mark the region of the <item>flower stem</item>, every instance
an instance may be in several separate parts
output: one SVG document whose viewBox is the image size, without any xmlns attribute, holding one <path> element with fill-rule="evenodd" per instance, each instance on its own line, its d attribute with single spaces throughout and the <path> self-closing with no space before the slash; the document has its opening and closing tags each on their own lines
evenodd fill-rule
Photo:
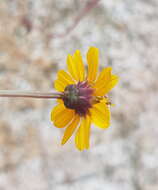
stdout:
<svg viewBox="0 0 158 190">
<path fill-rule="evenodd" d="M 9 97 L 13 98 L 11 97 L 18 98 L 16 97 L 23 98 L 39 98 L 43 99 L 62 98 L 62 93 L 52 92 L 42 92 L 34 91 L 36 92 L 30 91 L 26 91 L 10 90 L 0 90 L 0 97 Z"/>
</svg>

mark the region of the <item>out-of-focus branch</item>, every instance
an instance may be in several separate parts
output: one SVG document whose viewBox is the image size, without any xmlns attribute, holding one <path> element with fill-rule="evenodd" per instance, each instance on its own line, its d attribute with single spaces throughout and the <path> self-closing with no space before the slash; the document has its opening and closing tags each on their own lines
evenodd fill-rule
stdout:
<svg viewBox="0 0 158 190">
<path fill-rule="evenodd" d="M 100 0 L 89 0 L 86 4 L 85 6 L 81 11 L 76 17 L 74 20 L 74 21 L 71 26 L 67 28 L 65 32 L 60 34 L 53 34 L 49 37 L 52 38 L 60 38 L 64 37 L 68 34 L 73 31 L 73 30 L 86 15 L 97 5 Z"/>
</svg>

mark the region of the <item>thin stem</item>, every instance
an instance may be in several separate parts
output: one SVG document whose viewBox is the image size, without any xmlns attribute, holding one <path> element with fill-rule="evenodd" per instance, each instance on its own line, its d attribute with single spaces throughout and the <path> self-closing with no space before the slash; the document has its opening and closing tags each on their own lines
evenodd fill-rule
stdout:
<svg viewBox="0 0 158 190">
<path fill-rule="evenodd" d="M 62 98 L 62 93 L 52 92 L 40 92 L 34 91 L 36 92 L 30 91 L 26 91 L 10 90 L 0 90 L 0 97 L 11 97 L 11 98 L 13 97 L 18 98 L 16 97 L 27 98 L 36 98 L 47 99 L 58 98 Z"/>
</svg>

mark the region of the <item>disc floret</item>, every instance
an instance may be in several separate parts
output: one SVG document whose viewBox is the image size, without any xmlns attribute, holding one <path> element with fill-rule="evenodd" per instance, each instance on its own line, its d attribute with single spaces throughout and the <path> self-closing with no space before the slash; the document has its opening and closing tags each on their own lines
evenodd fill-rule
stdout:
<svg viewBox="0 0 158 190">
<path fill-rule="evenodd" d="M 92 107 L 93 91 L 93 90 L 90 86 L 87 81 L 83 81 L 85 82 L 79 82 L 76 84 L 69 85 L 65 88 L 63 98 L 64 104 L 67 108 L 72 109 L 74 109 L 76 113 L 77 113 L 81 116 L 83 116 L 87 114 L 88 113 L 88 109 Z"/>
</svg>

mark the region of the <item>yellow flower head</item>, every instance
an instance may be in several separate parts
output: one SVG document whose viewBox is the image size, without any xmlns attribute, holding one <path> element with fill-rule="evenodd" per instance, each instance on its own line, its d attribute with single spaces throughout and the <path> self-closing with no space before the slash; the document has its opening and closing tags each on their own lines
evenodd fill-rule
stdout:
<svg viewBox="0 0 158 190">
<path fill-rule="evenodd" d="M 80 150 L 88 149 L 89 145 L 90 127 L 92 123 L 100 128 L 105 129 L 110 126 L 110 112 L 109 107 L 110 103 L 108 99 L 105 95 L 116 85 L 118 81 L 118 76 L 111 74 L 111 67 L 108 67 L 102 70 L 98 77 L 97 77 L 99 57 L 99 53 L 98 49 L 94 47 L 90 47 L 87 53 L 87 58 L 88 68 L 87 75 L 84 67 L 81 55 L 79 50 L 76 50 L 73 56 L 68 55 L 67 59 L 68 73 L 63 70 L 58 71 L 57 79 L 55 82 L 55 89 L 62 93 L 61 99 L 58 100 L 58 104 L 54 107 L 51 113 L 51 120 L 57 128 L 62 128 L 66 127 L 64 135 L 62 139 L 62 145 L 66 143 L 76 129 L 75 141 L 76 147 Z"/>
</svg>

